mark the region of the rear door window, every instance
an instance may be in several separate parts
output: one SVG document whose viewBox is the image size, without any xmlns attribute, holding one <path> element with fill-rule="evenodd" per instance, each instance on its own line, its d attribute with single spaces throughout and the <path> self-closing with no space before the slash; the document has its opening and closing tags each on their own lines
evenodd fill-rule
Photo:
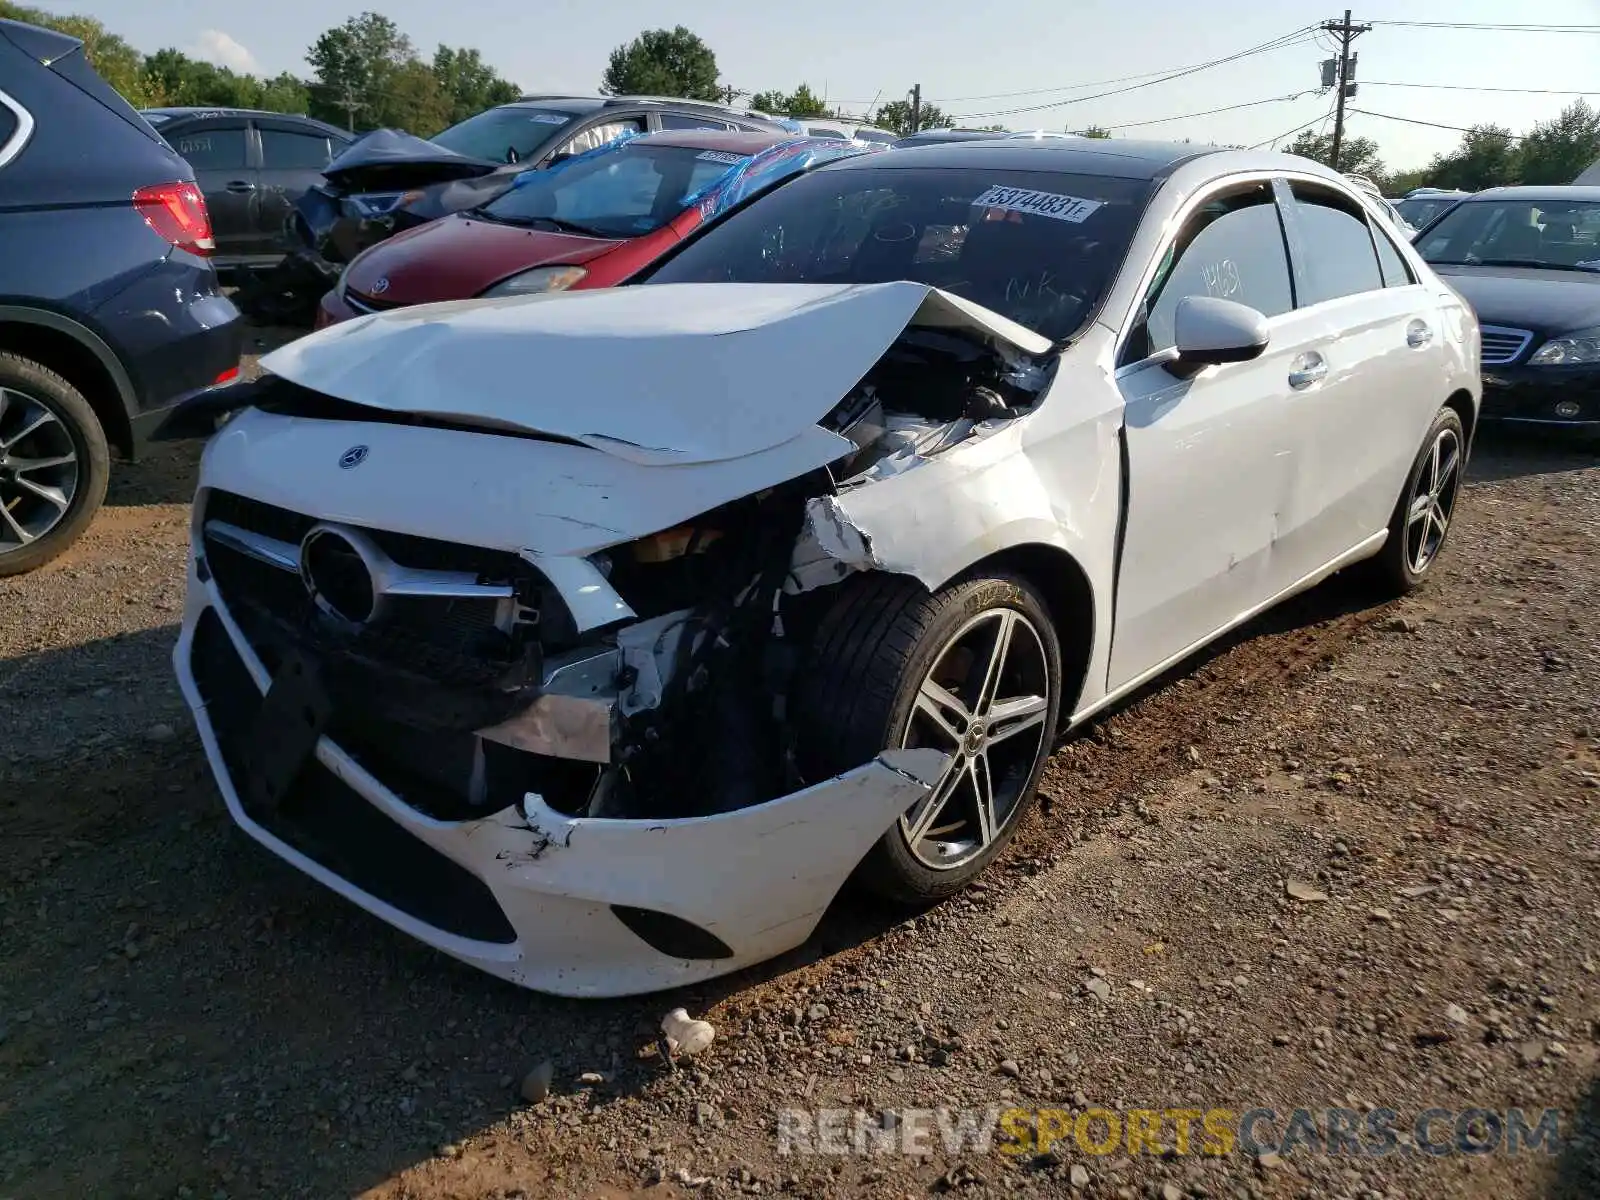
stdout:
<svg viewBox="0 0 1600 1200">
<path fill-rule="evenodd" d="M 331 159 L 330 141 L 327 135 L 262 127 L 260 131 L 264 169 L 292 169 L 321 171 Z"/>
<path fill-rule="evenodd" d="M 1295 201 L 1294 218 L 1299 230 L 1295 259 L 1302 307 L 1356 294 L 1383 289 L 1385 283 L 1366 214 L 1355 201 L 1333 190 L 1295 181 L 1290 186 Z"/>
<path fill-rule="evenodd" d="M 659 120 L 662 130 L 728 130 L 732 128 L 727 122 L 706 117 L 669 112 L 660 114 Z"/>
<path fill-rule="evenodd" d="M 243 169 L 248 165 L 247 130 L 243 125 L 235 126 L 207 126 L 171 135 L 169 140 L 174 149 L 197 171 Z"/>
<path fill-rule="evenodd" d="M 557 155 L 578 154 L 600 147 L 628 134 L 642 133 L 646 127 L 642 117 L 609 121 L 588 127 L 570 139 L 557 150 Z"/>
<path fill-rule="evenodd" d="M 1376 244 L 1383 282 L 1386 287 L 1401 287 L 1408 286 L 1415 282 L 1410 269 L 1386 232 L 1381 227 L 1374 225 L 1373 236 Z"/>
</svg>

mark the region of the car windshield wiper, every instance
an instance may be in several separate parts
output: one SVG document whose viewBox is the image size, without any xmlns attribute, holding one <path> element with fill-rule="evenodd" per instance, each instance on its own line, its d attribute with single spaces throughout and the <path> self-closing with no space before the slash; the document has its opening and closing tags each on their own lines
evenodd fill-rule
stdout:
<svg viewBox="0 0 1600 1200">
<path fill-rule="evenodd" d="M 486 207 L 470 210 L 469 214 L 490 221 L 523 227 L 544 228 L 554 231 L 599 238 L 613 238 L 614 234 L 588 226 L 548 216 L 525 216 L 497 213 Z"/>
<path fill-rule="evenodd" d="M 1522 267 L 1540 269 L 1570 269 L 1563 264 L 1523 258 L 1490 258 L 1473 265 L 1515 267 Z"/>
</svg>

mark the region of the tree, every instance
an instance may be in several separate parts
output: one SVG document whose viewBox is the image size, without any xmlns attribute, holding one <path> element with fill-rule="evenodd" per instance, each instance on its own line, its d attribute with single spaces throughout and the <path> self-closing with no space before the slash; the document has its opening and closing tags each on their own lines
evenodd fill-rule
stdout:
<svg viewBox="0 0 1600 1200">
<path fill-rule="evenodd" d="M 369 10 L 320 35 L 305 54 L 316 75 L 312 104 L 314 115 L 348 126 L 366 128 L 393 126 L 415 130 L 412 113 L 401 104 L 396 86 L 398 74 L 417 59 L 411 42 L 389 18 Z"/>
<path fill-rule="evenodd" d="M 1509 129 L 1494 125 L 1479 125 L 1466 132 L 1458 149 L 1451 154 L 1434 156 L 1427 173 L 1434 186 L 1473 191 L 1516 183 L 1521 169 L 1518 152 L 1513 144 L 1515 139 Z"/>
<path fill-rule="evenodd" d="M 793 93 L 784 93 L 776 90 L 758 93 L 752 98 L 751 107 L 757 110 L 802 119 L 832 115 L 838 117 L 837 113 L 830 114 L 826 104 L 810 90 L 808 84 L 802 82 Z"/>
<path fill-rule="evenodd" d="M 601 92 L 612 95 L 660 95 L 712 101 L 721 99 L 725 92 L 718 85 L 718 70 L 714 53 L 700 38 L 684 26 L 680 25 L 671 30 L 661 29 L 646 31 L 627 44 L 613 49 L 601 83 Z"/>
<path fill-rule="evenodd" d="M 1569 184 L 1600 156 L 1600 114 L 1583 99 L 1579 99 L 1550 121 L 1538 123 L 1522 140 L 1519 157 L 1520 182 L 1533 185 Z"/>
<path fill-rule="evenodd" d="M 1368 137 L 1345 138 L 1341 145 L 1339 171 L 1366 176 L 1382 186 L 1387 173 L 1376 142 Z M 1307 130 L 1300 133 L 1286 149 L 1288 153 L 1310 158 L 1325 165 L 1332 165 L 1332 136 Z"/>
<path fill-rule="evenodd" d="M 145 87 L 142 56 L 124 39 L 108 32 L 98 20 L 75 15 L 59 16 L 15 4 L 8 0 L 0 0 L 0 18 L 16 20 L 45 27 L 80 39 L 84 44 L 84 53 L 88 62 L 109 85 L 136 107 L 148 106 L 152 100 Z"/>
<path fill-rule="evenodd" d="M 1110 130 L 1103 127 L 1091 126 L 1079 132 L 1080 136 L 1093 139 L 1110 139 L 1112 136 Z"/>
<path fill-rule="evenodd" d="M 311 105 L 310 92 L 303 81 L 285 71 L 269 80 L 262 81 L 260 98 L 254 106 L 267 111 L 304 115 L 309 113 Z"/>
<path fill-rule="evenodd" d="M 908 101 L 891 101 L 878 108 L 874 124 L 904 136 L 914 131 L 911 125 L 911 107 Z M 955 120 L 946 115 L 936 105 L 922 104 L 919 111 L 918 129 L 954 128 Z"/>
<path fill-rule="evenodd" d="M 494 69 L 483 62 L 479 50 L 440 45 L 434 54 L 432 69 L 450 105 L 448 123 L 453 124 L 495 106 L 516 100 L 521 90 L 517 86 L 500 77 Z"/>
</svg>

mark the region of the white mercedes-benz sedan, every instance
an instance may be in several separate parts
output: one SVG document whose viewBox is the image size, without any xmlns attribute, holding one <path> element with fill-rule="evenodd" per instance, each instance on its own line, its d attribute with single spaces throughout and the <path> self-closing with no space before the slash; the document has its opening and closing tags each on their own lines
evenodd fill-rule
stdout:
<svg viewBox="0 0 1600 1200">
<path fill-rule="evenodd" d="M 975 878 L 1017 831 L 1057 736 L 1267 607 L 1342 569 L 1359 567 L 1393 595 L 1427 579 L 1450 531 L 1481 397 L 1475 317 L 1344 177 L 1297 157 L 1138 142 L 1041 139 L 937 145 L 839 162 L 752 199 L 622 288 L 418 307 L 365 317 L 302 339 L 263 359 L 264 378 L 178 411 L 168 435 L 212 430 L 195 505 L 189 595 L 175 666 L 229 811 L 252 838 L 365 909 L 447 953 L 527 987 L 579 996 L 645 992 L 729 972 L 801 944 L 848 878 L 898 903 L 937 901 Z"/>
</svg>

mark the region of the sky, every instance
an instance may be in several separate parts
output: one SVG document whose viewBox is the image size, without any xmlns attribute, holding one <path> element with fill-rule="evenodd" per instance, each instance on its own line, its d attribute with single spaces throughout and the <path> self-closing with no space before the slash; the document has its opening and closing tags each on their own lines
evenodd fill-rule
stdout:
<svg viewBox="0 0 1600 1200">
<path fill-rule="evenodd" d="M 303 53 L 321 31 L 369 7 L 388 14 L 427 56 L 438 43 L 475 47 L 505 76 L 529 91 L 595 91 L 610 51 L 644 29 L 685 24 L 712 46 L 725 83 L 753 91 L 809 84 L 814 91 L 851 108 L 904 97 L 919 82 L 924 97 L 965 124 L 1002 123 L 1012 129 L 1110 127 L 1115 134 L 1240 144 L 1263 143 L 1298 127 L 1330 128 L 1331 94 L 1318 94 L 1319 61 L 1331 55 L 1326 34 L 1123 94 L 1090 98 L 1150 75 L 1224 58 L 1344 14 L 1306 0 L 1285 0 L 1274 7 L 1249 0 L 1178 0 L 976 3 L 941 0 L 816 0 L 783 9 L 726 0 L 610 0 L 604 5 L 576 0 L 287 0 L 155 5 L 146 0 L 43 0 L 41 8 L 91 15 L 147 53 L 169 45 L 240 71 L 308 73 Z M 1551 0 L 1526 8 L 1496 0 L 1378 0 L 1353 12 L 1353 20 L 1593 26 L 1594 32 L 1481 31 L 1379 24 L 1356 40 L 1358 93 L 1347 134 L 1374 138 L 1390 168 L 1412 168 L 1457 145 L 1460 133 L 1387 118 L 1460 126 L 1493 121 L 1520 132 L 1579 97 L 1556 89 L 1588 89 L 1590 102 L 1600 107 L 1600 0 Z M 1551 94 L 1479 89 L 1552 89 Z M 1250 106 L 1210 115 L 1193 115 L 1234 105 Z"/>
</svg>

